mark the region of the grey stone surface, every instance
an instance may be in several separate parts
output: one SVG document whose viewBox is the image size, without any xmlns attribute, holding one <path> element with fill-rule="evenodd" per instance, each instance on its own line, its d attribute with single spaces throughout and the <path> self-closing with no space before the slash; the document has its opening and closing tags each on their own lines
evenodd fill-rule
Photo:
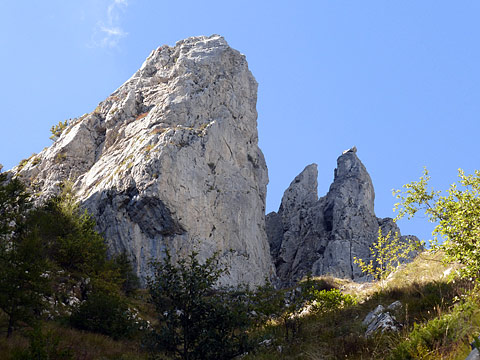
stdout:
<svg viewBox="0 0 480 360">
<path fill-rule="evenodd" d="M 469 354 L 465 360 L 480 360 L 480 352 L 475 347 Z"/>
<path fill-rule="evenodd" d="M 476 342 L 479 341 L 480 341 L 480 338 L 478 338 L 470 344 L 472 349 L 472 350 L 469 354 L 465 360 L 480 360 L 480 353 L 477 347 L 476 346 Z"/>
<path fill-rule="evenodd" d="M 377 240 L 379 227 L 385 235 L 390 231 L 401 233 L 391 218 L 380 219 L 375 216 L 374 207 L 375 194 L 371 179 L 365 167 L 357 156 L 357 149 L 354 147 L 343 152 L 337 161 L 337 167 L 334 172 L 334 180 L 326 196 L 318 199 L 317 190 L 317 168 L 315 164 L 307 166 L 303 172 L 294 179 L 284 194 L 279 211 L 268 214 L 266 218 L 266 226 L 273 259 L 280 280 L 283 285 L 288 285 L 310 273 L 314 275 L 330 275 L 358 280 L 367 280 L 359 267 L 354 262 L 354 256 L 368 261 L 370 257 L 369 247 Z"/>
<path fill-rule="evenodd" d="M 362 323 L 364 326 L 368 326 L 372 321 L 382 313 L 386 310 L 385 309 L 383 305 L 380 304 L 366 316 Z"/>
<path fill-rule="evenodd" d="M 396 331 L 400 330 L 402 326 L 390 312 L 398 310 L 402 305 L 400 301 L 396 301 L 390 305 L 386 308 L 380 304 L 366 316 L 362 323 L 367 328 L 365 333 L 365 337 L 368 337 L 379 331 L 383 332 L 388 331 Z"/>
<path fill-rule="evenodd" d="M 221 36 L 214 35 L 209 37 L 199 36 L 180 41 L 173 47 L 163 46 L 153 51 L 137 72 L 92 112 L 72 121 L 57 141 L 21 168 L 14 169 L 36 189 L 40 200 L 57 193 L 61 182 L 71 180 L 82 204 L 97 218 L 98 228 L 106 237 L 112 255 L 126 250 L 133 260 L 137 273 L 142 276 L 148 274 L 148 261 L 161 257 L 165 248 L 169 248 L 174 259 L 183 256 L 195 248 L 203 259 L 218 251 L 222 261 L 229 265 L 230 273 L 222 282 L 234 285 L 239 283 L 260 284 L 268 277 L 274 276 L 265 229 L 265 202 L 268 177 L 264 157 L 258 146 L 256 101 L 257 97 L 257 84 L 249 69 L 244 55 L 231 48 Z"/>
<path fill-rule="evenodd" d="M 365 337 L 369 337 L 378 331 L 384 332 L 391 331 L 395 332 L 400 330 L 401 326 L 395 318 L 395 317 L 388 312 L 382 312 L 372 318 L 371 322 L 368 323 L 367 328 L 365 333 Z"/>
<path fill-rule="evenodd" d="M 398 300 L 390 304 L 387 308 L 387 310 L 394 311 L 398 311 L 403 307 L 402 303 Z"/>
</svg>

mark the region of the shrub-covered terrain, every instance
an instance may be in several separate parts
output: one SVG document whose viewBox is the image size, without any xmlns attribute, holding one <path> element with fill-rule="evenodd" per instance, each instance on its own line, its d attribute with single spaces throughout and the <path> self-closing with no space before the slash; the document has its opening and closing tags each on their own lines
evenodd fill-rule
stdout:
<svg viewBox="0 0 480 360">
<path fill-rule="evenodd" d="M 276 289 L 270 284 L 257 289 L 220 287 L 217 280 L 228 270 L 213 256 L 202 264 L 195 253 L 174 265 L 167 251 L 164 258 L 151 264 L 153 276 L 147 281 L 147 289 L 138 289 L 138 280 L 134 274 L 127 253 L 108 259 L 105 239 L 95 231 L 95 223 L 91 216 L 79 208 L 69 184 L 65 184 L 61 195 L 36 208 L 22 182 L 0 173 L 0 353 L 2 359 L 70 360 L 75 359 L 304 359 L 464 359 L 470 351 L 470 344 L 480 333 L 480 293 L 477 283 L 478 266 L 476 261 L 475 222 L 478 175 L 466 177 L 461 172 L 461 179 L 467 190 L 452 189 L 447 197 L 426 190 L 427 178 L 407 185 L 405 193 L 399 193 L 401 214 L 415 214 L 417 206 L 435 210 L 433 216 L 440 221 L 435 233 L 445 236 L 445 244 L 419 254 L 412 262 L 381 273 L 380 280 L 369 283 L 355 283 L 344 279 L 308 277 L 292 288 Z M 385 308 L 396 303 L 389 310 L 394 329 L 367 332 L 366 316 L 381 305 Z M 468 219 L 461 219 L 462 210 Z M 461 249 L 461 256 L 454 256 Z"/>
</svg>

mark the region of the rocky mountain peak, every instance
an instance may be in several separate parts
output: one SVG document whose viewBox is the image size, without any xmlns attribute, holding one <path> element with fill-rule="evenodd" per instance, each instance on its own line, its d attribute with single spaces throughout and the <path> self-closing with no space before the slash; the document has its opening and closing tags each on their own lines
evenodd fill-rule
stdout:
<svg viewBox="0 0 480 360">
<path fill-rule="evenodd" d="M 268 214 L 266 218 L 266 227 L 272 256 L 280 281 L 284 285 L 289 285 L 307 275 L 322 275 L 326 274 L 358 280 L 364 278 L 364 275 L 354 262 L 354 256 L 367 260 L 371 257 L 369 247 L 376 241 L 379 227 L 385 235 L 389 231 L 401 233 L 396 224 L 389 218 L 381 219 L 376 217 L 374 211 L 374 190 L 372 181 L 365 167 L 358 157 L 356 147 L 342 153 L 337 160 L 337 167 L 334 171 L 334 180 L 327 195 L 317 200 L 317 171 L 316 166 L 311 165 L 298 175 L 285 192 L 279 211 Z"/>
<path fill-rule="evenodd" d="M 265 229 L 265 202 L 268 177 L 264 157 L 258 145 L 256 100 L 257 96 L 257 83 L 249 70 L 245 56 L 230 47 L 220 35 L 194 37 L 180 41 L 173 47 L 162 46 L 152 52 L 137 72 L 90 113 L 72 121 L 54 144 L 15 170 L 35 188 L 40 199 L 56 194 L 61 183 L 70 179 L 83 206 L 95 216 L 99 231 L 105 234 L 111 255 L 126 251 L 133 261 L 140 277 L 148 274 L 149 261 L 163 256 L 165 248 L 169 249 L 174 259 L 183 256 L 195 248 L 203 259 L 218 251 L 222 261 L 230 267 L 230 274 L 224 281 L 232 285 L 242 283 L 259 284 L 274 274 L 269 255 Z"/>
<path fill-rule="evenodd" d="M 298 175 L 294 179 L 283 195 L 279 211 L 282 215 L 285 212 L 298 212 L 303 207 L 308 207 L 318 200 L 317 190 L 318 184 L 317 180 L 318 176 L 317 164 L 310 164 Z"/>
</svg>

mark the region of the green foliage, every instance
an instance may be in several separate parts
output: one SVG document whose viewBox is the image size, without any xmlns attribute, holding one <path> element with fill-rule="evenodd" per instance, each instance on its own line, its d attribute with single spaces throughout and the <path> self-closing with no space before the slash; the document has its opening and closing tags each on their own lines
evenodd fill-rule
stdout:
<svg viewBox="0 0 480 360">
<path fill-rule="evenodd" d="M 460 341 L 468 341 L 469 335 L 471 335 L 471 330 L 470 326 L 472 317 L 476 312 L 478 318 L 478 306 L 471 299 L 467 299 L 467 301 L 457 304 L 451 312 L 439 316 L 431 320 L 424 324 L 415 324 L 413 330 L 409 333 L 407 338 L 398 345 L 393 351 L 390 359 L 395 360 L 402 360 L 426 358 L 429 354 L 432 358 L 436 358 L 434 354 L 441 352 L 443 350 L 451 348 L 454 344 Z"/>
<path fill-rule="evenodd" d="M 18 351 L 13 355 L 13 360 L 72 360 L 74 359 L 72 351 L 67 348 L 60 348 L 59 343 L 59 337 L 55 335 L 52 331 L 49 331 L 44 334 L 40 327 L 36 326 L 29 334 L 29 346 L 27 349 Z"/>
<path fill-rule="evenodd" d="M 252 306 L 252 310 L 256 315 L 253 320 L 254 320 L 256 326 L 261 326 L 271 319 L 278 317 L 283 313 L 285 304 L 285 295 L 284 291 L 278 290 L 266 279 L 265 285 L 258 287 L 255 291 L 250 294 L 250 301 Z"/>
<path fill-rule="evenodd" d="M 27 192 L 22 182 L 15 177 L 8 182 L 6 174 L 0 173 L 0 241 L 7 241 L 14 233 L 19 234 L 23 232 L 24 228 L 26 212 L 32 207 L 30 196 Z"/>
<path fill-rule="evenodd" d="M 346 308 L 357 304 L 357 300 L 354 296 L 347 294 L 343 294 L 340 290 L 336 289 L 326 290 L 319 290 L 311 289 L 311 298 L 313 299 L 311 303 L 313 312 L 318 313 L 327 313 L 336 311 L 340 309 Z"/>
<path fill-rule="evenodd" d="M 106 262 L 106 245 L 104 239 L 95 229 L 95 222 L 92 216 L 85 211 L 81 210 L 71 188 L 71 184 L 66 183 L 60 196 L 49 199 L 43 206 L 36 209 L 30 214 L 28 224 L 30 230 L 37 229 L 47 256 L 57 267 L 77 276 L 93 277 L 105 270 Z"/>
<path fill-rule="evenodd" d="M 128 296 L 132 295 L 140 286 L 140 281 L 136 274 L 133 270 L 131 261 L 128 256 L 126 252 L 124 252 L 117 256 L 113 260 L 113 267 L 118 273 L 122 283 L 121 288 L 124 294 Z"/>
<path fill-rule="evenodd" d="M 90 293 L 86 301 L 85 301 L 75 308 L 70 317 L 70 324 L 75 328 L 103 334 L 111 337 L 115 339 L 126 338 L 130 338 L 138 331 L 140 326 L 138 321 L 135 321 L 127 304 L 120 296 L 101 292 Z"/>
<path fill-rule="evenodd" d="M 5 175 L 0 174 L 0 309 L 8 316 L 7 337 L 11 335 L 19 322 L 32 323 L 45 306 L 43 302 L 42 295 L 49 291 L 49 280 L 42 276 L 48 265 L 47 261 L 38 254 L 38 250 L 41 246 L 41 242 L 36 231 L 26 231 L 26 211 L 31 208 L 29 196 L 21 182 L 16 179 L 7 182 Z"/>
<path fill-rule="evenodd" d="M 316 282 L 309 275 L 306 280 L 301 282 L 299 286 L 289 291 L 281 292 L 285 302 L 281 308 L 279 317 L 284 327 L 285 335 L 285 340 L 290 341 L 295 339 L 301 330 L 302 320 L 302 314 L 325 314 L 330 312 L 334 312 L 339 310 L 357 304 L 356 299 L 352 296 L 347 294 L 343 294 L 338 290 L 327 284 L 322 282 Z"/>
<path fill-rule="evenodd" d="M 63 121 L 65 122 L 60 121 L 58 124 L 59 125 L 53 125 L 50 130 L 52 134 L 50 137 L 51 140 L 54 141 L 58 139 L 66 128 L 68 127 L 68 120 Z"/>
<path fill-rule="evenodd" d="M 390 274 L 396 270 L 401 263 L 407 261 L 411 256 L 412 252 L 419 249 L 421 244 L 412 240 L 405 242 L 400 240 L 398 233 L 395 234 L 392 240 L 390 231 L 384 237 L 380 228 L 379 227 L 377 241 L 370 247 L 371 259 L 368 263 L 361 259 L 354 256 L 354 263 L 358 264 L 362 272 L 371 276 L 377 280 L 385 280 Z"/>
<path fill-rule="evenodd" d="M 247 336 L 247 331 L 251 323 L 248 311 L 248 297 L 245 292 L 219 288 L 215 287 L 221 275 L 227 272 L 226 268 L 220 265 L 217 255 L 212 256 L 202 263 L 198 260 L 196 252 L 192 252 L 186 259 L 179 260 L 176 266 L 173 262 L 168 250 L 163 261 L 152 263 L 154 277 L 147 282 L 152 302 L 156 308 L 159 324 L 146 340 L 148 346 L 153 353 L 163 352 L 172 356 L 176 359 L 231 359 L 249 350 L 251 346 Z"/>
<path fill-rule="evenodd" d="M 423 210 L 430 222 L 437 224 L 433 232 L 434 237 L 433 248 L 444 250 L 446 262 L 457 262 L 463 265 L 460 271 L 462 276 L 476 278 L 480 272 L 480 249 L 478 241 L 480 233 L 480 171 L 476 170 L 474 175 L 466 175 L 462 169 L 458 170 L 459 185 L 453 183 L 444 196 L 442 192 L 428 188 L 428 183 L 430 179 L 426 168 L 423 175 L 419 181 L 410 183 L 403 186 L 403 191 L 398 190 L 393 192 L 400 201 L 395 205 L 395 209 L 399 211 L 397 219 L 404 217 L 412 218 L 418 211 Z M 445 241 L 439 245 L 441 239 Z"/>
</svg>

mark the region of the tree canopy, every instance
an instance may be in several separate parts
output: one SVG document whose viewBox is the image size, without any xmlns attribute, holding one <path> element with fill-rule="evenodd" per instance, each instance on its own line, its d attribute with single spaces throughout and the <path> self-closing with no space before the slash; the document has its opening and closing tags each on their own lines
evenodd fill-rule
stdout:
<svg viewBox="0 0 480 360">
<path fill-rule="evenodd" d="M 418 181 L 412 182 L 403 186 L 403 190 L 397 190 L 393 192 L 400 201 L 394 206 L 398 213 L 396 220 L 404 217 L 411 218 L 422 210 L 427 216 L 429 221 L 436 224 L 433 233 L 434 238 L 432 245 L 434 249 L 442 249 L 445 253 L 445 260 L 449 262 L 454 261 L 464 266 L 459 270 L 463 277 L 476 278 L 480 272 L 480 171 L 476 170 L 474 174 L 468 175 L 461 169 L 458 170 L 459 184 L 452 184 L 444 193 L 429 187 L 430 176 L 426 168 Z"/>
</svg>

